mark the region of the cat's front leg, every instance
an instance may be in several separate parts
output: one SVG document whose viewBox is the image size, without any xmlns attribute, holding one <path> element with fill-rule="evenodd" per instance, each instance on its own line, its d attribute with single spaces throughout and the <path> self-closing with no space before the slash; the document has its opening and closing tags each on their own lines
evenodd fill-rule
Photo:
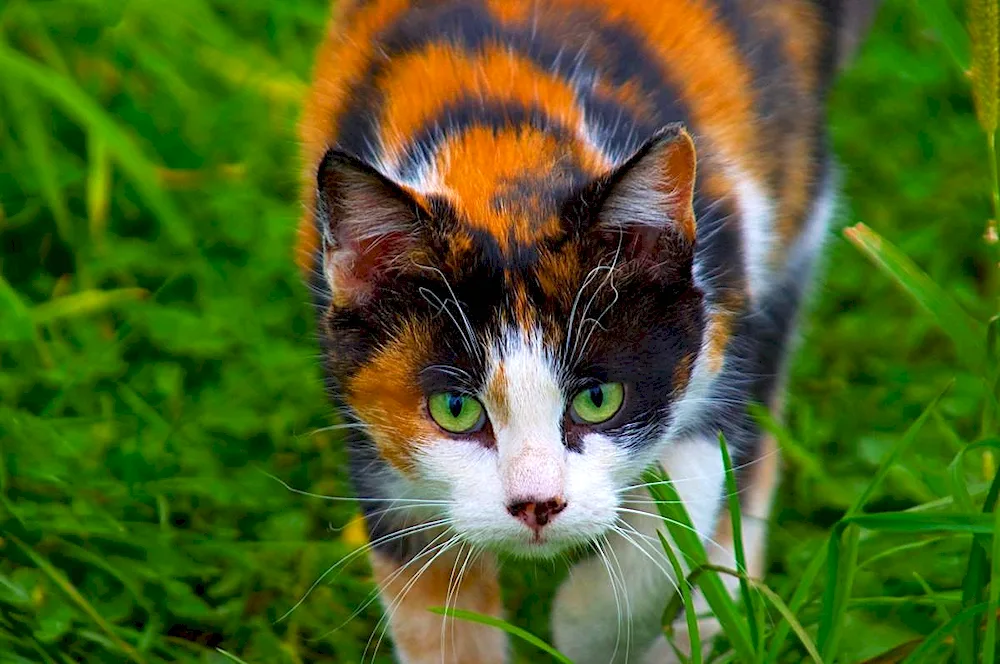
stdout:
<svg viewBox="0 0 1000 664">
<path fill-rule="evenodd" d="M 673 581 L 668 562 L 661 552 L 628 530 L 638 524 L 623 526 L 630 535 L 632 543 L 615 533 L 595 545 L 595 554 L 573 567 L 568 578 L 558 590 L 552 615 L 555 646 L 577 664 L 622 664 L 636 661 L 660 632 L 659 619 L 666 601 L 673 592 Z"/>
<path fill-rule="evenodd" d="M 402 664 L 505 664 L 508 658 L 506 637 L 500 630 L 453 618 L 448 618 L 428 611 L 430 607 L 450 607 L 501 617 L 502 609 L 495 562 L 490 555 L 469 556 L 467 549 L 460 548 L 435 558 L 431 553 L 404 561 L 397 560 L 390 554 L 376 551 L 372 553 L 371 560 L 398 660 Z"/>
<path fill-rule="evenodd" d="M 578 564 L 558 592 L 553 612 L 553 629 L 556 646 L 578 664 L 640 661 L 662 633 L 662 612 L 675 591 L 677 581 L 672 568 L 662 549 L 656 531 L 665 529 L 648 492 L 639 488 L 623 496 L 616 529 L 594 545 L 596 555 Z M 717 443 L 712 439 L 698 437 L 671 443 L 660 457 L 660 461 L 672 479 L 696 530 L 706 536 L 713 532 L 719 517 L 724 473 Z"/>
<path fill-rule="evenodd" d="M 740 497 L 742 536 L 748 574 L 757 579 L 763 576 L 766 566 L 765 552 L 767 523 L 777 484 L 780 459 L 776 442 L 772 436 L 765 436 L 761 439 L 758 456 L 743 469 L 746 474 L 746 484 Z M 732 519 L 726 510 L 719 520 L 712 538 L 706 542 L 706 553 L 711 564 L 732 569 L 737 568 Z M 642 660 L 643 664 L 673 664 L 679 661 L 673 648 L 677 648 L 686 656 L 690 655 L 691 647 L 685 616 L 681 615 L 674 625 L 675 639 L 672 645 L 661 635 L 649 649 Z M 707 617 L 698 620 L 699 637 L 705 654 L 711 651 L 714 638 L 722 629 L 715 617 Z M 739 578 L 723 573 L 719 579 L 734 597 L 739 590 Z M 699 615 L 707 614 L 710 608 L 699 590 L 694 597 L 695 612 Z"/>
</svg>

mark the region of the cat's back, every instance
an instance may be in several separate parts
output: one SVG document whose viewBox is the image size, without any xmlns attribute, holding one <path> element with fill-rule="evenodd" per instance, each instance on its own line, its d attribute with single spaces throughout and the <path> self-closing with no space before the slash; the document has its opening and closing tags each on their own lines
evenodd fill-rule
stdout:
<svg viewBox="0 0 1000 664">
<path fill-rule="evenodd" d="M 683 122 L 695 137 L 699 158 L 699 198 L 705 215 L 742 218 L 740 247 L 750 285 L 764 283 L 802 231 L 823 181 L 826 159 L 823 132 L 822 98 L 834 65 L 832 4 L 803 0 L 752 1 L 748 0 L 469 0 L 442 1 L 364 0 L 340 5 L 317 61 L 315 79 L 302 124 L 308 178 L 329 146 L 340 146 L 419 195 L 444 196 L 476 228 L 507 243 L 530 243 L 556 230 L 559 199 L 622 161 L 665 124 Z M 308 262 L 317 236 L 309 217 L 302 222 L 302 249 Z"/>
</svg>

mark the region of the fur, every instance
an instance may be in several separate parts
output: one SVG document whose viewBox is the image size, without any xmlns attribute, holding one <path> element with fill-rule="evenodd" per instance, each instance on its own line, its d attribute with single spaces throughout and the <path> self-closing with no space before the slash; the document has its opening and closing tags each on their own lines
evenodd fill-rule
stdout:
<svg viewBox="0 0 1000 664">
<path fill-rule="evenodd" d="M 494 555 L 547 559 L 573 549 L 587 551 L 557 595 L 553 616 L 556 645 L 579 662 L 665 662 L 674 656 L 657 623 L 677 583 L 654 537 L 658 521 L 638 478 L 654 462 L 666 467 L 715 562 L 733 567 L 732 532 L 723 509 L 723 469 L 715 440 L 725 433 L 737 469 L 751 574 L 763 574 L 766 517 L 779 475 L 776 450 L 748 414 L 749 403 L 778 404 L 795 325 L 834 208 L 835 182 L 825 134 L 824 101 L 836 69 L 846 61 L 874 13 L 874 0 L 441 0 L 342 0 L 320 53 L 302 124 L 306 173 L 298 255 L 316 293 L 325 370 L 331 398 L 347 420 L 352 480 L 366 512 L 375 571 L 399 661 L 492 664 L 507 661 L 507 645 L 499 633 L 459 622 L 444 630 L 426 607 L 445 604 L 502 615 Z M 431 417 L 427 400 L 441 391 L 476 400 L 485 411 L 484 425 L 462 434 L 448 432 Z M 623 405 L 605 422 L 589 424 L 572 414 L 574 395 L 609 382 L 623 385 Z"/>
</svg>

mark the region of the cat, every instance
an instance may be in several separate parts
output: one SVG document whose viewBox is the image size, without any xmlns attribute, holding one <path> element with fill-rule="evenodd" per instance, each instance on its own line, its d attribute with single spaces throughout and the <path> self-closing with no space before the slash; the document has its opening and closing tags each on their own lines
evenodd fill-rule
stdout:
<svg viewBox="0 0 1000 664">
<path fill-rule="evenodd" d="M 444 605 L 502 617 L 496 558 L 544 559 L 584 551 L 555 597 L 551 620 L 555 645 L 576 663 L 674 661 L 659 621 L 676 584 L 656 537 L 659 520 L 640 478 L 656 462 L 668 472 L 714 562 L 735 568 L 718 434 L 727 441 L 737 473 L 748 574 L 764 574 L 765 525 L 780 470 L 776 447 L 748 412 L 754 402 L 780 413 L 785 370 L 798 315 L 835 209 L 837 176 L 827 143 L 824 104 L 834 76 L 850 57 L 876 10 L 876 0 L 364 0 L 339 3 L 317 61 L 301 124 L 306 172 L 298 251 L 318 305 L 318 327 L 329 394 L 345 422 L 352 482 L 364 510 L 372 547 L 370 556 L 399 662 L 495 664 L 509 660 L 503 632 L 464 621 L 445 622 L 427 608 Z"/>
</svg>

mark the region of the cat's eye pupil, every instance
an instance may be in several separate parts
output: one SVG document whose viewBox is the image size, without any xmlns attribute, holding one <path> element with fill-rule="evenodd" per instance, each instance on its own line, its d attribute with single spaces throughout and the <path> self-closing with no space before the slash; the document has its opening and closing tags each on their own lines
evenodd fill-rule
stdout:
<svg viewBox="0 0 1000 664">
<path fill-rule="evenodd" d="M 624 398 L 624 389 L 622 383 L 610 382 L 583 388 L 575 396 L 570 405 L 570 415 L 575 422 L 586 425 L 595 425 L 610 421 L 621 408 Z"/>
<path fill-rule="evenodd" d="M 448 406 L 449 411 L 453 418 L 457 418 L 461 415 L 465 401 L 462 396 L 451 394 L 453 395 L 449 395 Z"/>
<path fill-rule="evenodd" d="M 601 386 L 597 386 L 590 388 L 589 393 L 590 398 L 592 402 L 595 407 L 599 408 L 603 405 L 604 399 L 604 391 Z"/>
</svg>

